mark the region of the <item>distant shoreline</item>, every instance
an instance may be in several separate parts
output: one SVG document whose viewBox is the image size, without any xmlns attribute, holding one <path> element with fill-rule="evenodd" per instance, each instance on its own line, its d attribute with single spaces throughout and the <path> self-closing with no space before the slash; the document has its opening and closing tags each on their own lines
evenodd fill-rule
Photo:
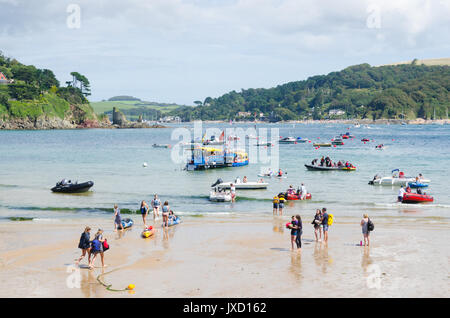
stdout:
<svg viewBox="0 0 450 318">
<path fill-rule="evenodd" d="M 340 119 L 328 120 L 298 120 L 280 121 L 272 123 L 274 124 L 352 124 L 350 125 L 358 124 L 362 125 L 395 124 L 401 125 L 403 121 L 404 122 L 409 125 L 424 125 L 437 124 L 441 125 L 446 124 L 450 124 L 450 119 L 445 119 L 427 120 L 418 118 L 420 119 L 408 120 L 384 119 L 371 120 L 369 119 L 352 119 L 344 120 Z M 240 123 L 253 124 L 265 124 L 270 123 L 265 121 L 237 121 L 232 124 Z M 230 121 L 222 121 L 206 120 L 202 123 L 227 123 Z"/>
</svg>

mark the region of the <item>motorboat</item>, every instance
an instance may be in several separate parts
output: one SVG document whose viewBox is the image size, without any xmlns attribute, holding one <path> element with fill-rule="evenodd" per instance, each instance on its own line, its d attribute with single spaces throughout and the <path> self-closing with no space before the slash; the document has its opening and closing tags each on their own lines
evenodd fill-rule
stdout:
<svg viewBox="0 0 450 318">
<path fill-rule="evenodd" d="M 368 142 L 371 140 L 367 138 L 364 138 L 360 140 L 363 142 Z"/>
<path fill-rule="evenodd" d="M 332 145 L 344 145 L 344 144 L 343 140 L 339 137 L 335 137 L 332 141 Z"/>
<path fill-rule="evenodd" d="M 415 181 L 413 182 L 409 182 L 408 185 L 409 187 L 414 188 L 423 188 L 428 187 L 428 184 L 427 184 L 420 182 Z"/>
<path fill-rule="evenodd" d="M 402 203 L 420 203 L 433 202 L 434 200 L 432 196 L 426 194 L 410 193 L 406 192 L 403 196 Z"/>
<path fill-rule="evenodd" d="M 271 147 L 272 145 L 272 143 L 268 142 L 266 143 L 257 143 L 256 146 L 261 147 L 259 146 Z"/>
<path fill-rule="evenodd" d="M 216 187 L 220 189 L 230 189 L 232 183 L 235 187 L 235 189 L 244 190 L 250 190 L 267 189 L 267 188 L 269 184 L 265 182 L 244 182 L 240 181 L 236 183 L 234 182 L 223 182 L 217 183 L 217 180 L 216 183 L 212 185 L 212 187 Z M 218 181 L 222 181 L 220 178 Z"/>
<path fill-rule="evenodd" d="M 287 191 L 284 195 L 284 196 L 286 199 L 287 200 L 301 200 L 301 193 L 300 195 L 299 191 L 295 192 L 291 192 Z M 312 198 L 312 197 L 311 193 L 307 193 L 305 197 L 305 200 L 308 200 Z"/>
<path fill-rule="evenodd" d="M 63 193 L 81 193 L 86 192 L 94 185 L 94 181 L 89 181 L 81 183 L 80 182 L 79 184 L 77 180 L 74 184 L 69 180 L 63 179 L 63 180 L 57 183 L 56 184 L 51 190 L 52 192 Z"/>
<path fill-rule="evenodd" d="M 333 145 L 330 143 L 314 143 L 313 146 L 316 147 L 330 147 Z"/>
<path fill-rule="evenodd" d="M 157 148 L 168 148 L 172 147 L 168 144 L 156 144 L 156 143 L 152 145 L 152 147 Z"/>
<path fill-rule="evenodd" d="M 356 170 L 356 167 L 352 166 L 347 167 L 345 166 L 330 166 L 332 167 L 316 165 L 305 164 L 305 166 L 308 170 L 315 171 L 333 171 L 337 170 L 344 171 L 352 171 Z"/>
<path fill-rule="evenodd" d="M 215 202 L 231 202 L 232 199 L 231 192 L 222 190 L 220 189 L 212 189 L 210 192 L 209 200 Z"/>
<path fill-rule="evenodd" d="M 377 174 L 374 177 L 369 183 L 371 185 L 375 185 L 390 186 L 394 185 L 399 186 L 406 186 L 407 184 L 416 182 L 416 178 L 414 177 L 408 177 L 404 175 L 404 172 L 401 172 L 397 175 L 399 176 L 395 175 L 388 177 L 382 177 Z M 431 182 L 431 180 L 422 178 L 420 181 L 421 184 L 426 184 Z M 396 169 L 392 171 L 395 171 L 399 169 Z"/>
<path fill-rule="evenodd" d="M 295 144 L 297 143 L 297 139 L 293 137 L 286 137 L 279 140 L 280 145 L 281 144 Z"/>
<path fill-rule="evenodd" d="M 305 138 L 297 137 L 296 141 L 298 142 L 296 143 L 305 143 L 309 141 L 309 139 Z"/>
</svg>

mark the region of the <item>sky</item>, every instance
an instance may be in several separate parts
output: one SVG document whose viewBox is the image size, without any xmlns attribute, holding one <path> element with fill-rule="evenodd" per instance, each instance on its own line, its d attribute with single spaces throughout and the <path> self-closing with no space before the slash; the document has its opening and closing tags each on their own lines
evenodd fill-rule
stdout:
<svg viewBox="0 0 450 318">
<path fill-rule="evenodd" d="M 70 72 L 77 71 L 90 79 L 92 93 L 89 100 L 97 101 L 120 95 L 131 95 L 148 101 L 167 102 L 190 105 L 197 100 L 203 101 L 206 97 L 218 97 L 232 90 L 264 87 L 268 88 L 292 81 L 304 80 L 310 76 L 341 70 L 350 65 L 368 63 L 373 66 L 415 59 L 450 57 L 450 0 L 444 0 L 307 0 L 75 0 L 0 0 L 0 49 L 4 55 L 15 58 L 24 64 L 52 70 L 63 85 L 70 77 Z"/>
</svg>

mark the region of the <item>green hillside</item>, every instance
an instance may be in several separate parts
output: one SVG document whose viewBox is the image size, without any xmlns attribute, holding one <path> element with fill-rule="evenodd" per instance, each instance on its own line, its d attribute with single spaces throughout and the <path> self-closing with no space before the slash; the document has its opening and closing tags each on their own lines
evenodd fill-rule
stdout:
<svg viewBox="0 0 450 318">
<path fill-rule="evenodd" d="M 123 100 L 122 96 L 118 96 L 119 98 L 114 97 L 109 99 L 108 101 L 91 102 L 91 106 L 92 106 L 96 114 L 106 114 L 111 115 L 114 107 L 118 109 L 130 120 L 136 120 L 141 114 L 144 119 L 152 120 L 152 119 L 156 120 L 168 113 L 183 106 L 176 104 L 171 104 L 151 102 L 142 101 L 135 98 L 131 100 Z M 183 107 L 189 107 L 188 105 Z M 114 100 L 119 99 L 121 100 Z"/>
<path fill-rule="evenodd" d="M 52 71 L 47 69 L 39 69 L 32 65 L 24 65 L 16 60 L 4 56 L 0 51 L 0 71 L 8 80 L 0 82 L 0 121 L 7 123 L 16 120 L 21 120 L 21 122 L 32 122 L 42 118 L 49 119 L 53 118 L 69 121 L 74 124 L 80 124 L 87 120 L 95 120 L 97 119 L 86 97 L 90 93 L 89 82 L 85 76 L 75 72 L 71 73 L 72 77 L 72 81 L 66 83 L 68 87 L 62 87 Z"/>
<path fill-rule="evenodd" d="M 413 61 L 409 64 L 373 67 L 368 64 L 351 66 L 341 71 L 311 77 L 306 80 L 288 83 L 272 88 L 247 89 L 240 92 L 233 91 L 216 98 L 207 97 L 202 104 L 194 108 L 182 107 L 171 113 L 179 116 L 185 121 L 197 119 L 208 120 L 215 120 L 244 119 L 237 116 L 238 112 L 248 112 L 252 114 L 248 119 L 252 118 L 254 113 L 262 114 L 275 120 L 328 119 L 350 118 L 391 119 L 412 119 L 419 118 L 430 119 L 447 118 L 450 96 L 450 66 L 440 65 L 426 66 Z M 341 110 L 345 114 L 333 115 L 337 110 Z"/>
</svg>

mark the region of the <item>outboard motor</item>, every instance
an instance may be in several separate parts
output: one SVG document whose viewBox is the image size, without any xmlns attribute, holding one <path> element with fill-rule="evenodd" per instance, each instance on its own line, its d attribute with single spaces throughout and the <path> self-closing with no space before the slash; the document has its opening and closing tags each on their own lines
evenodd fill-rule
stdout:
<svg viewBox="0 0 450 318">
<path fill-rule="evenodd" d="M 211 187 L 214 187 L 218 185 L 219 184 L 223 183 L 223 180 L 220 178 L 218 178 L 216 182 L 214 184 L 213 183 Z"/>
</svg>

